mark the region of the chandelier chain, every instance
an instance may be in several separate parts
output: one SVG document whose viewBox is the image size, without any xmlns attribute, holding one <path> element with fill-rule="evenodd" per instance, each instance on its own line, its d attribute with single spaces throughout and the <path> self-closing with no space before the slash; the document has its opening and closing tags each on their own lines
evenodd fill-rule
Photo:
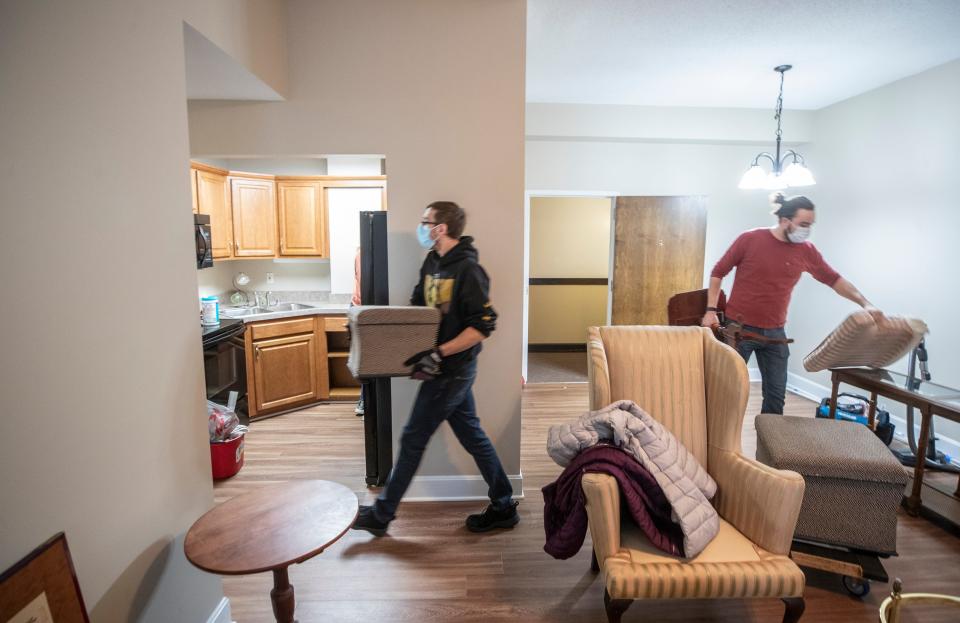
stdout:
<svg viewBox="0 0 960 623">
<path fill-rule="evenodd" d="M 779 71 L 781 77 L 780 84 L 779 93 L 777 101 L 775 117 L 777 121 L 777 126 L 776 135 L 779 140 L 782 136 L 781 123 L 783 100 L 784 71 Z"/>
</svg>

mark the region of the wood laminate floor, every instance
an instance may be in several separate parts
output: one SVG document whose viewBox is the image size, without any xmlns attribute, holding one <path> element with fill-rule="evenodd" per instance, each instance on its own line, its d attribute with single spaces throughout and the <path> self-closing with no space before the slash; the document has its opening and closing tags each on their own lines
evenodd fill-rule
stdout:
<svg viewBox="0 0 960 623">
<path fill-rule="evenodd" d="M 522 460 L 525 496 L 520 506 L 522 521 L 515 530 L 481 535 L 470 534 L 463 526 L 464 516 L 483 507 L 482 503 L 404 503 L 388 537 L 379 539 L 353 531 L 316 558 L 290 568 L 290 580 L 295 587 L 299 622 L 525 622 L 600 623 L 605 621 L 600 578 L 589 571 L 589 536 L 580 554 L 570 560 L 555 560 L 543 552 L 542 501 L 540 489 L 562 471 L 544 453 L 547 427 L 580 415 L 587 407 L 587 385 L 528 385 L 523 391 Z M 321 406 L 255 423 L 247 438 L 245 467 L 236 477 L 215 485 L 216 502 L 268 483 L 303 478 L 319 478 L 340 482 L 356 491 L 362 502 L 373 498 L 363 484 L 362 421 L 353 415 L 353 404 Z M 900 515 L 898 546 L 901 556 L 884 562 L 891 577 L 902 577 L 906 591 L 960 594 L 960 539 L 921 519 Z M 776 600 L 716 601 L 638 602 L 624 615 L 624 622 L 780 622 L 783 606 Z M 836 575 L 808 571 L 806 622 L 877 622 L 879 604 L 889 592 L 889 585 L 874 584 L 872 593 L 862 600 L 848 596 Z M 225 591 L 237 623 L 273 622 L 269 596 L 271 574 L 224 578 Z M 955 613 L 927 610 L 904 617 L 906 621 L 959 621 Z M 812 416 L 812 403 L 788 394 L 787 414 Z M 743 432 L 744 452 L 752 457 L 755 450 L 753 419 L 747 415 Z M 747 414 L 757 413 L 760 405 L 759 386 L 753 385 Z M 869 529 L 870 517 L 864 517 L 864 529 Z"/>
</svg>

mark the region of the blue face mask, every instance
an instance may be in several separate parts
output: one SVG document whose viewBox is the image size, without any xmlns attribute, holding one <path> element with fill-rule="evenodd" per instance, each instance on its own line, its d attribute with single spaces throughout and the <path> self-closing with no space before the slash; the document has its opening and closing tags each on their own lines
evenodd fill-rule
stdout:
<svg viewBox="0 0 960 623">
<path fill-rule="evenodd" d="M 430 238 L 430 232 L 437 227 L 430 228 L 421 223 L 417 228 L 417 235 L 418 241 L 421 247 L 428 250 L 432 249 L 435 245 L 436 241 Z"/>
</svg>

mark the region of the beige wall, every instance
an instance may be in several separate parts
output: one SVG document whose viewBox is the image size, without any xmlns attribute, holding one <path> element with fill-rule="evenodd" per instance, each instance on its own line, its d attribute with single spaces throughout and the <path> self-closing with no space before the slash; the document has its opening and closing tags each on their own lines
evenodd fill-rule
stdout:
<svg viewBox="0 0 960 623">
<path fill-rule="evenodd" d="M 10 301 L 3 309 L 3 348 L 0 380 L 0 568 L 5 568 L 56 532 L 66 531 L 82 591 L 94 622 L 143 621 L 205 621 L 223 597 L 220 579 L 191 568 L 182 555 L 181 535 L 212 504 L 202 368 L 190 202 L 182 20 L 179 3 L 115 0 L 93 0 L 86 2 L 4 2 L 0 11 L 0 160 L 0 278 Z"/>
<path fill-rule="evenodd" d="M 611 202 L 609 198 L 597 197 L 532 197 L 530 201 L 530 277 L 607 277 L 609 260 L 610 218 Z"/>
<path fill-rule="evenodd" d="M 435 199 L 457 200 L 468 211 L 467 233 L 476 237 L 481 261 L 491 276 L 493 305 L 500 311 L 499 328 L 483 349 L 476 393 L 481 416 L 510 474 L 519 474 L 522 259 L 523 241 L 523 150 L 525 3 L 521 0 L 488 2 L 424 0 L 399 3 L 387 0 L 358 3 L 298 1 L 288 3 L 289 102 L 269 103 L 191 102 L 190 107 L 191 148 L 196 154 L 256 154 L 262 156 L 328 153 L 384 154 L 389 166 L 389 228 L 390 294 L 392 304 L 407 303 L 423 256 L 414 235 L 423 207 Z M 445 427 L 429 446 L 420 475 L 476 475 L 476 466 Z M 394 382 L 394 428 L 397 436 L 408 415 L 416 383 L 399 379 Z"/>
<path fill-rule="evenodd" d="M 609 198 L 597 197 L 531 197 L 530 202 L 530 239 L 529 273 L 531 278 L 546 277 L 572 278 L 595 277 L 607 278 L 609 265 L 610 218 L 611 202 Z M 530 286 L 528 342 L 534 344 L 585 342 L 586 327 L 606 324 L 607 290 L 605 286 L 540 286 Z"/>
<path fill-rule="evenodd" d="M 529 303 L 529 335 L 528 340 L 530 344 L 585 343 L 587 327 L 605 325 L 607 312 L 607 286 L 565 286 L 553 285 L 549 286 L 530 286 Z"/>
<path fill-rule="evenodd" d="M 183 19 L 282 96 L 288 96 L 288 68 L 286 30 L 286 0 L 212 0 L 192 1 L 188 0 L 182 3 Z"/>
</svg>

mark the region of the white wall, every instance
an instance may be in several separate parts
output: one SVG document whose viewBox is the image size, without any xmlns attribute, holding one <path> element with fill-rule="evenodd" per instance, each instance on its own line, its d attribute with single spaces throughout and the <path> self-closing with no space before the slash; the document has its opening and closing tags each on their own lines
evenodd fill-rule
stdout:
<svg viewBox="0 0 960 623">
<path fill-rule="evenodd" d="M 766 194 L 741 191 L 736 186 L 739 178 L 757 152 L 770 146 L 754 145 L 684 143 L 657 143 L 622 141 L 579 141 L 527 140 L 527 190 L 605 191 L 628 195 L 706 195 L 708 216 L 705 249 L 705 282 L 709 275 L 709 271 L 735 237 L 745 229 L 772 224 Z"/>
<path fill-rule="evenodd" d="M 190 102 L 191 149 L 199 154 L 384 154 L 389 165 L 389 229 L 390 295 L 392 304 L 407 303 L 423 256 L 413 234 L 425 205 L 437 199 L 457 200 L 468 212 L 467 233 L 476 236 L 481 262 L 492 276 L 492 302 L 500 313 L 499 326 L 481 356 L 477 394 L 481 418 L 510 474 L 519 474 L 521 321 L 523 222 L 523 150 L 525 3 L 521 0 L 490 2 L 423 0 L 400 3 L 384 0 L 359 3 L 295 0 L 288 3 L 289 101 L 276 103 Z M 430 445 L 419 473 L 426 475 L 476 475 L 476 466 L 445 427 Z M 398 434 L 407 417 L 416 384 L 408 381 L 394 382 L 394 430 Z"/>
<path fill-rule="evenodd" d="M 956 320 L 960 299 L 958 268 L 960 264 L 960 198 L 956 186 L 960 168 L 960 112 L 960 59 L 817 111 L 815 118 L 813 145 L 808 160 L 815 165 L 819 184 L 807 193 L 817 204 L 817 222 L 812 239 L 828 261 L 863 292 L 867 298 L 886 312 L 920 317 L 929 325 L 928 349 L 934 381 L 960 388 L 960 325 Z M 854 307 L 811 279 L 804 278 L 796 290 L 789 318 L 797 356 L 810 351 Z M 791 357 L 791 372 L 823 385 L 830 385 L 827 373 L 809 374 L 802 369 L 802 357 Z M 945 421 L 937 431 L 960 440 L 960 427 Z M 896 368 L 905 371 L 904 359 Z"/>
<path fill-rule="evenodd" d="M 330 264 L 328 260 L 312 261 L 297 261 L 262 259 L 260 260 L 245 260 L 215 261 L 214 266 L 197 271 L 198 292 L 199 296 L 217 295 L 236 290 L 233 280 L 237 273 L 244 272 L 250 279 L 250 283 L 243 287 L 243 291 L 300 291 L 327 292 L 331 291 Z M 274 284 L 267 283 L 267 273 L 274 273 Z"/>
<path fill-rule="evenodd" d="M 10 301 L 3 309 L 3 347 L 0 374 L 0 568 L 6 568 L 56 532 L 66 531 L 82 591 L 94 622 L 141 621 L 205 621 L 223 597 L 220 579 L 188 566 L 179 539 L 190 524 L 213 504 L 191 229 L 187 165 L 189 154 L 184 78 L 183 29 L 180 3 L 116 0 L 93 0 L 86 2 L 4 2 L 0 8 L 0 160 L 0 278 Z"/>
</svg>

